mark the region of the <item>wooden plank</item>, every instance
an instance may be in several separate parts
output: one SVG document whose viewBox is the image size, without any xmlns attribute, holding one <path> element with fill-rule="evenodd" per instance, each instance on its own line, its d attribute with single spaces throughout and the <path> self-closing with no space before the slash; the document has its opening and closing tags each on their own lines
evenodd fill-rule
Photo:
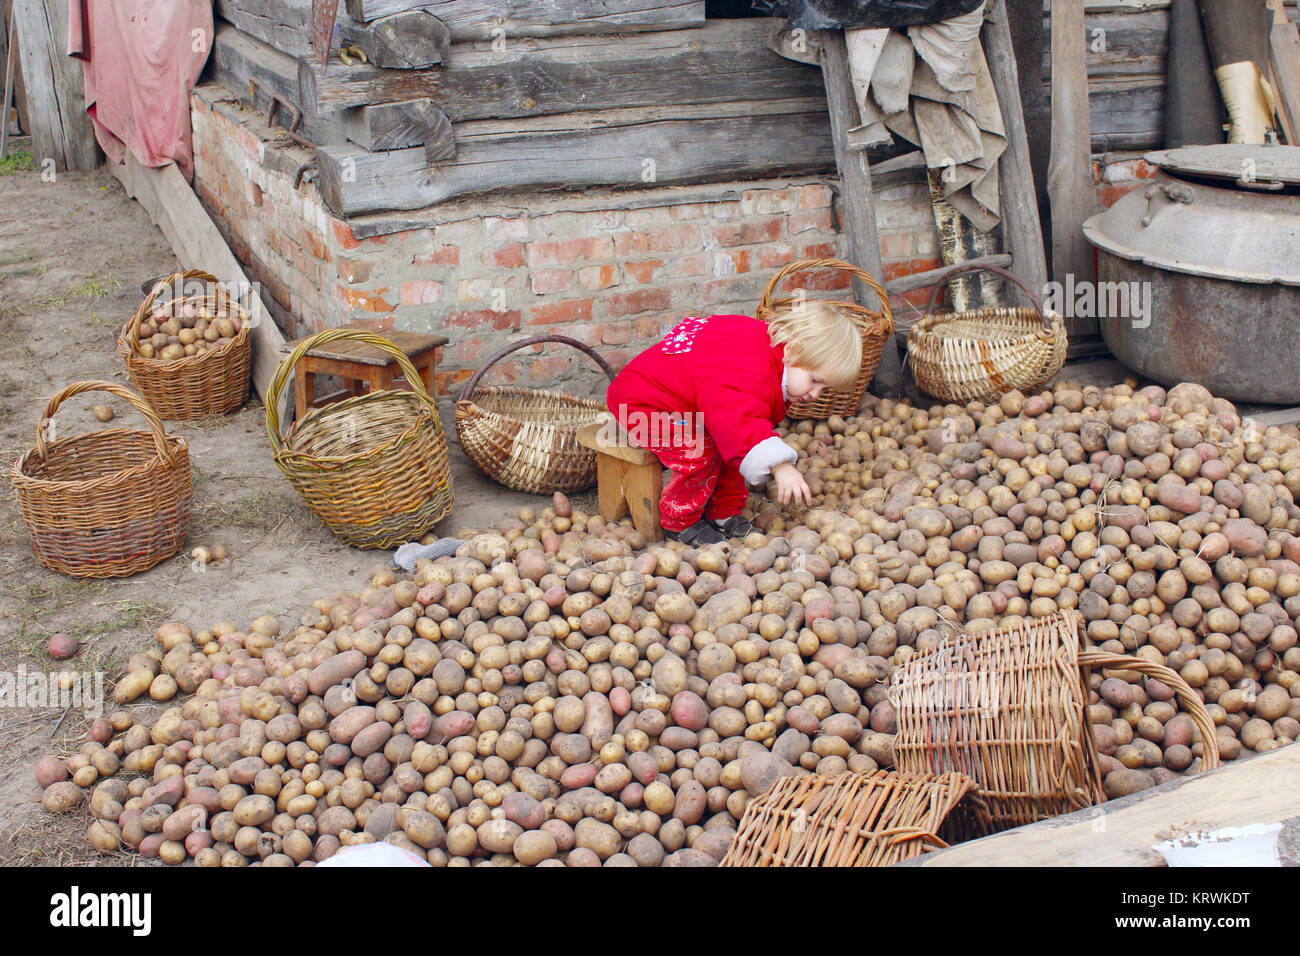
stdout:
<svg viewBox="0 0 1300 956">
<path fill-rule="evenodd" d="M 236 290 L 253 289 L 250 294 L 235 296 L 250 313 L 252 344 L 252 380 L 256 392 L 264 401 L 279 361 L 284 338 L 237 260 L 176 166 L 171 164 L 158 168 L 143 167 L 128 151 L 125 164 L 109 164 L 110 171 L 120 180 L 129 195 L 139 200 L 163 233 L 184 269 L 203 269 Z M 293 396 L 286 391 L 282 396 L 282 415 L 287 415 Z"/>
<path fill-rule="evenodd" d="M 1034 289 L 1044 289 L 1047 279 L 1047 267 L 1019 89 L 1018 74 L 1007 21 L 1005 0 L 995 0 L 987 10 L 982 39 L 991 76 L 998 95 L 1005 129 L 1008 135 L 1007 147 L 998 162 L 1004 245 L 1013 258 L 1012 271 Z"/>
<path fill-rule="evenodd" d="M 347 0 L 347 11 L 354 20 L 368 21 L 405 10 L 418 9 L 430 11 L 449 26 L 454 41 L 514 37 L 672 29 L 704 25 L 706 3 L 702 0 Z"/>
<path fill-rule="evenodd" d="M 1092 178 L 1086 55 L 1087 44 L 1082 6 L 1066 3 L 1053 5 L 1051 13 L 1051 150 L 1048 174 L 1052 237 L 1052 276 L 1059 282 L 1090 283 L 1095 281 L 1094 253 L 1082 230 L 1083 221 L 1094 211 L 1095 203 Z M 1096 334 L 1099 330 L 1098 319 L 1091 317 L 1065 319 L 1068 336 Z"/>
<path fill-rule="evenodd" d="M 1287 141 L 1295 145 L 1300 132 L 1300 35 L 1295 24 L 1287 18 L 1281 0 L 1269 0 L 1269 6 L 1273 11 L 1273 20 L 1270 32 L 1270 65 L 1280 113 Z"/>
<path fill-rule="evenodd" d="M 504 51 L 482 42 L 453 44 L 442 67 L 426 71 L 381 70 L 361 63 L 350 67 L 333 62 L 327 67 L 308 59 L 299 60 L 300 104 L 322 112 L 377 103 L 429 97 L 454 123 L 471 119 L 522 117 L 577 111 L 688 103 L 734 102 L 739 98 L 765 100 L 824 95 L 817 70 L 785 59 L 764 47 L 769 27 L 762 19 L 713 21 L 703 28 L 609 37 L 562 37 L 507 44 Z"/>
<path fill-rule="evenodd" d="M 1147 150 L 1162 147 L 1164 140 L 1164 112 L 1165 92 L 1163 83 L 1153 85 L 1146 78 L 1121 78 L 1106 82 L 1090 84 L 1089 104 L 1092 151 L 1098 153 L 1119 150 Z"/>
<path fill-rule="evenodd" d="M 1300 747 L 1288 746 L 1245 759 L 1240 759 L 1207 773 L 1191 775 L 1151 789 L 1070 814 L 962 844 L 918 858 L 903 865 L 927 867 L 978 866 L 1163 866 L 1163 858 L 1150 847 L 1166 839 L 1189 832 L 1287 821 L 1300 814 L 1295 795 L 1300 786 Z"/>
<path fill-rule="evenodd" d="M 85 106 L 83 73 L 80 61 L 65 55 L 69 29 L 67 3 L 56 0 L 15 0 L 12 12 L 16 27 L 16 38 L 25 83 L 34 154 L 38 165 L 52 159 L 56 170 L 91 170 L 98 166 L 101 156 Z"/>
<path fill-rule="evenodd" d="M 319 186 L 326 203 L 336 215 L 347 216 L 376 211 L 421 208 L 457 196 L 499 189 L 664 184 L 794 174 L 832 169 L 834 153 L 818 101 L 803 99 L 762 103 L 742 103 L 586 112 L 522 121 L 484 121 L 455 125 L 456 156 L 432 168 L 420 148 L 371 153 L 351 144 L 318 149 Z"/>
<path fill-rule="evenodd" d="M 451 124 L 444 113 L 426 99 L 367 106 L 345 111 L 342 116 L 345 131 L 352 142 L 370 151 L 381 151 L 425 145 L 426 159 L 431 162 L 443 160 L 454 154 L 455 146 Z"/>
</svg>

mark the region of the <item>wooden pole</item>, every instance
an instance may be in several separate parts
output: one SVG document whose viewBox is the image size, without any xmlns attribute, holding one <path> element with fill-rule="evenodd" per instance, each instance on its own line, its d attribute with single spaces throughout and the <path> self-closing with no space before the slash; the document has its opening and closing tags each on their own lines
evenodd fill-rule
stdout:
<svg viewBox="0 0 1300 956">
<path fill-rule="evenodd" d="M 99 164 L 100 156 L 91 121 L 85 110 L 82 64 L 65 55 L 69 26 L 67 0 L 15 0 L 12 13 L 17 30 L 17 40 L 27 92 L 33 149 L 38 167 L 52 159 L 55 169 L 91 170 Z"/>
<path fill-rule="evenodd" d="M 1074 284 L 1095 281 L 1094 252 L 1082 232 L 1082 223 L 1093 210 L 1091 163 L 1091 142 L 1086 61 L 1086 37 L 1083 5 L 1079 3 L 1058 3 L 1051 6 L 1051 148 L 1048 182 L 1052 227 L 1052 276 L 1064 284 L 1072 277 Z M 1067 328 L 1070 336 L 1096 334 L 1099 330 L 1097 319 L 1067 319 Z"/>
<path fill-rule="evenodd" d="M 8 151 L 9 123 L 14 81 L 14 72 L 16 68 L 16 59 L 14 46 L 15 36 L 13 21 L 10 17 L 6 23 L 5 74 L 3 100 L 0 104 L 0 159 L 6 158 Z"/>
</svg>

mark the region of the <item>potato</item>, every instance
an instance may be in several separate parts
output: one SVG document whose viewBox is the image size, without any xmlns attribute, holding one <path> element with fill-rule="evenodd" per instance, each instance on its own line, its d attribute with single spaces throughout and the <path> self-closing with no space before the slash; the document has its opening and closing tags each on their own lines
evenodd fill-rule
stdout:
<svg viewBox="0 0 1300 956">
<path fill-rule="evenodd" d="M 154 679 L 154 673 L 148 670 L 133 670 L 117 682 L 113 692 L 113 699 L 118 703 L 129 703 L 134 701 L 144 694 L 150 687 Z"/>
</svg>

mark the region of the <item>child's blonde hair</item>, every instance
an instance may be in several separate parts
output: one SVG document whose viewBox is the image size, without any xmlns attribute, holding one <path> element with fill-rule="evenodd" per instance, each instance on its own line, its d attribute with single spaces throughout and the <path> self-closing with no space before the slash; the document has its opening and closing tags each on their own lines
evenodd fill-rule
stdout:
<svg viewBox="0 0 1300 956">
<path fill-rule="evenodd" d="M 848 310 L 833 303 L 814 300 L 794 304 L 790 309 L 779 313 L 768 321 L 770 340 L 775 344 L 785 344 L 785 358 L 787 364 L 815 371 L 824 376 L 830 388 L 842 391 L 850 390 L 855 384 L 861 369 L 862 353 L 861 331 Z"/>
</svg>

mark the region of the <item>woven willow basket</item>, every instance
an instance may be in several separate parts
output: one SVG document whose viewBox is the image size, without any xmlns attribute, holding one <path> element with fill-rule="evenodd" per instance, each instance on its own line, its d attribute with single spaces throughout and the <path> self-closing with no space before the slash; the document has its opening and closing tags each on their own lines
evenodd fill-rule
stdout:
<svg viewBox="0 0 1300 956">
<path fill-rule="evenodd" d="M 995 266 L 957 265 L 936 280 L 936 296 L 939 284 L 957 274 L 982 269 L 1000 274 L 1021 288 L 1032 303 L 1033 308 L 996 308 L 926 316 L 913 326 L 908 337 L 907 354 L 917 385 L 925 392 L 947 403 L 992 402 L 1011 390 L 1034 391 L 1058 374 L 1067 355 L 1068 338 L 1063 318 L 1059 314 L 1045 312 L 1038 296 L 1013 273 Z"/>
<path fill-rule="evenodd" d="M 589 487 L 596 478 L 596 452 L 579 444 L 576 436 L 580 427 L 603 419 L 607 414 L 604 400 L 580 397 L 564 393 L 510 386 L 486 386 L 474 391 L 478 381 L 491 366 L 509 354 L 535 344 L 558 343 L 573 346 L 594 360 L 611 381 L 615 375 L 606 361 L 585 345 L 564 335 L 534 336 L 500 350 L 469 380 L 457 404 L 455 416 L 458 437 L 468 457 L 493 480 L 524 493 L 577 492 Z"/>
<path fill-rule="evenodd" d="M 36 447 L 16 460 L 10 475 L 36 556 L 47 568 L 73 576 L 100 578 L 123 576 L 145 570 L 180 552 L 189 528 L 192 506 L 191 476 L 188 446 L 183 438 L 167 435 L 157 414 L 142 397 L 122 386 L 104 381 L 86 381 L 69 385 L 49 400 L 36 432 Z M 148 431 L 119 428 L 54 440 L 53 416 L 64 401 L 88 391 L 107 391 L 127 401 L 146 418 Z"/>
<path fill-rule="evenodd" d="M 878 368 L 885 347 L 894 331 L 894 320 L 884 288 L 867 272 L 845 261 L 836 259 L 810 259 L 797 261 L 784 267 L 769 281 L 755 313 L 756 318 L 768 322 L 779 313 L 789 310 L 796 301 L 795 297 L 775 298 L 777 291 L 782 281 L 800 271 L 820 269 L 841 269 L 849 271 L 877 295 L 881 304 L 879 312 L 854 302 L 826 299 L 829 304 L 847 310 L 862 332 L 862 360 L 858 377 L 852 389 L 845 391 L 826 389 L 817 400 L 797 400 L 790 404 L 788 415 L 793 419 L 826 419 L 833 415 L 850 416 L 855 415 L 863 394 Z"/>
<path fill-rule="evenodd" d="M 780 778 L 770 788 L 747 805 L 722 867 L 865 867 L 886 866 L 989 833 L 989 815 L 974 780 L 953 771 L 938 775 L 897 773 L 880 770 L 872 772 L 849 772 L 832 776 L 813 774 Z"/>
<path fill-rule="evenodd" d="M 1085 713 L 1089 698 L 1083 668 L 1098 667 L 1134 670 L 1170 686 L 1202 735 L 1201 769 L 1216 768 L 1219 757 L 1214 725 L 1200 699 L 1174 670 L 1137 658 L 1089 649 L 1081 651 L 1077 613 L 1067 610 L 1048 617 L 1022 621 L 984 635 L 961 634 L 896 670 L 888 695 L 898 714 L 894 750 L 897 769 L 914 773 L 960 772 L 975 780 L 988 804 L 994 828 L 1002 829 L 1038 821 L 1101 803 L 1104 798 L 1094 739 Z"/>
<path fill-rule="evenodd" d="M 267 429 L 277 466 L 335 535 L 352 546 L 362 548 L 391 548 L 421 536 L 452 511 L 453 498 L 447 442 L 434 400 L 427 393 L 419 374 L 402 350 L 375 333 L 356 329 L 331 329 L 303 340 L 279 366 L 266 396 Z M 298 361 L 311 349 L 342 339 L 356 339 L 392 355 L 414 391 L 394 390 L 373 392 L 314 409 L 292 427 L 287 442 L 282 436 L 279 418 L 280 396 Z"/>
<path fill-rule="evenodd" d="M 199 270 L 191 270 L 166 277 L 156 285 L 121 331 L 117 341 L 117 350 L 124 360 L 132 383 L 164 420 L 191 420 L 232 411 L 247 400 L 251 370 L 251 336 L 249 315 L 221 286 L 215 276 Z M 138 351 L 141 322 L 151 313 L 160 294 L 176 285 L 182 289 L 195 280 L 205 284 L 205 292 L 171 300 L 177 304 L 193 304 L 212 313 L 222 310 L 239 319 L 241 327 L 227 343 L 192 356 L 168 360 L 142 357 Z"/>
</svg>

